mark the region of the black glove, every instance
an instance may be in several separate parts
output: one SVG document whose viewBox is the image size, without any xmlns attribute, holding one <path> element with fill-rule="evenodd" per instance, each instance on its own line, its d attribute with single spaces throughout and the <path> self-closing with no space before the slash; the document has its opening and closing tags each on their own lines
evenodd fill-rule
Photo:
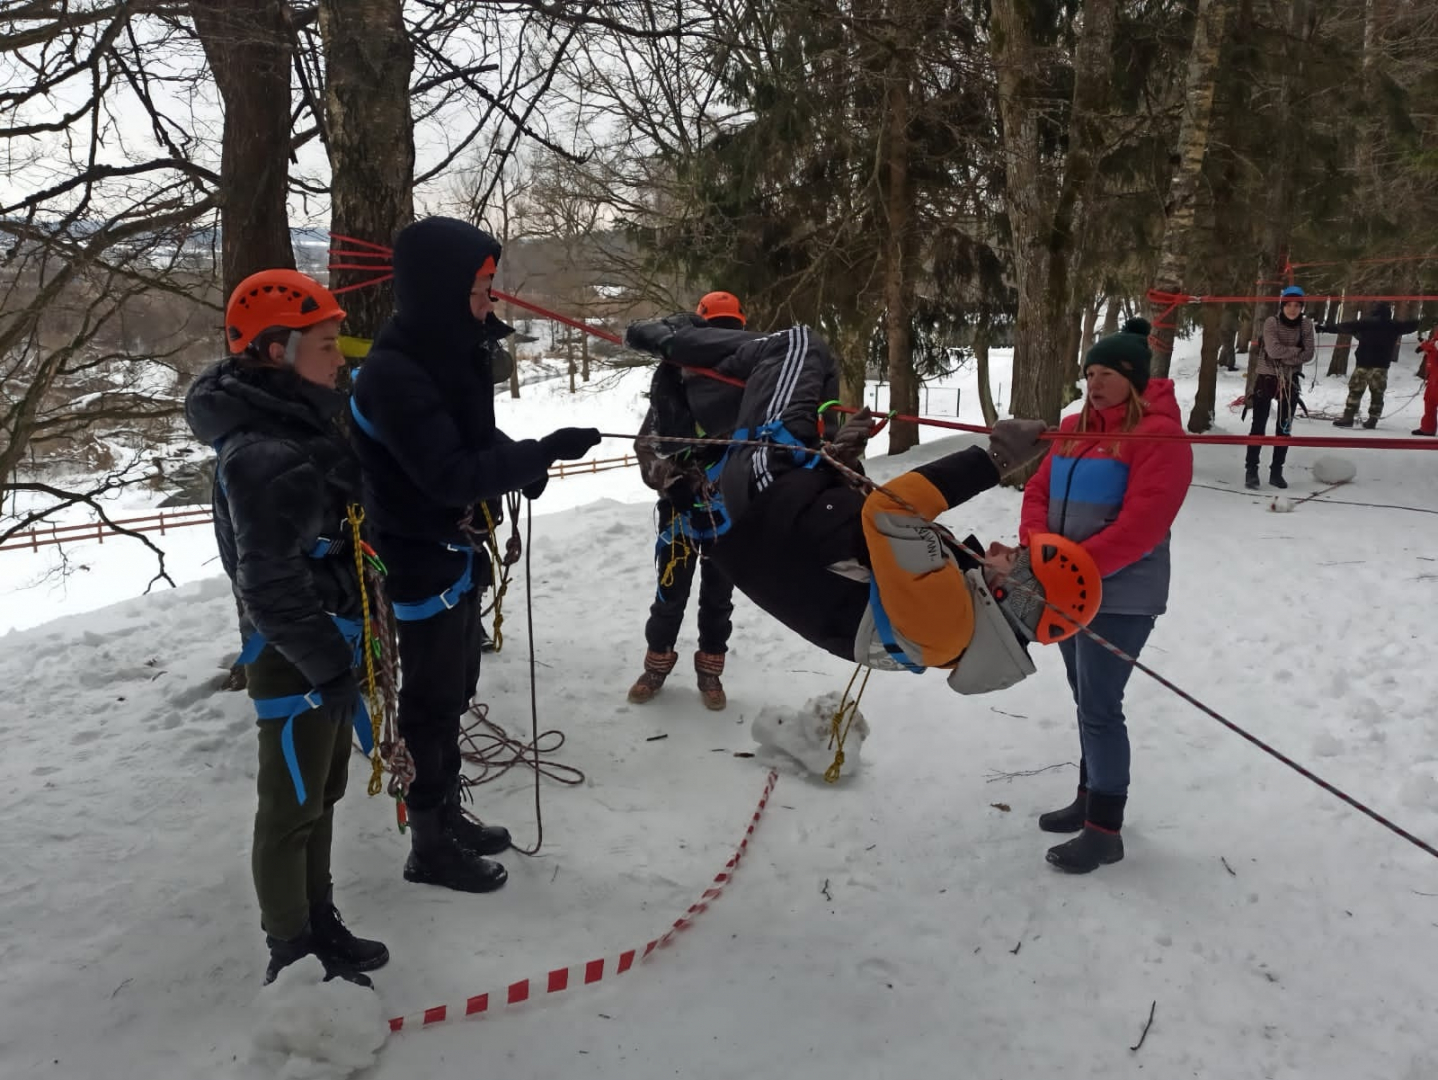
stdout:
<svg viewBox="0 0 1438 1080">
<path fill-rule="evenodd" d="M 662 319 L 642 321 L 628 325 L 625 335 L 625 344 L 629 347 L 664 359 L 668 359 L 669 343 L 678 330 L 693 326 L 705 326 L 707 321 L 692 312 L 680 312 Z"/>
<path fill-rule="evenodd" d="M 538 499 L 546 489 L 549 477 L 547 473 L 535 481 L 521 489 L 523 496 L 532 501 Z"/>
<path fill-rule="evenodd" d="M 568 427 L 559 429 L 538 440 L 542 449 L 548 457 L 550 464 L 557 460 L 576 460 L 582 458 L 587 452 L 601 441 L 601 434 L 596 428 L 582 428 Z"/>
<path fill-rule="evenodd" d="M 352 724 L 358 711 L 360 696 L 360 688 L 353 671 L 347 669 L 339 675 L 317 687 L 322 700 L 322 708 L 326 710 L 331 720 L 342 728 Z"/>
<path fill-rule="evenodd" d="M 1041 420 L 1007 419 L 995 423 L 989 438 L 989 454 L 1001 474 L 1015 470 L 1046 454 L 1050 444 L 1039 439 L 1049 428 Z"/>
</svg>

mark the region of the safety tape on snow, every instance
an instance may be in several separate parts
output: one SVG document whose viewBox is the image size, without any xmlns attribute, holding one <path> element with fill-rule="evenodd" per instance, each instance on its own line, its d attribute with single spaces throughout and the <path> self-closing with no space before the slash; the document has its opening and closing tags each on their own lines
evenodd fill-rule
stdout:
<svg viewBox="0 0 1438 1080">
<path fill-rule="evenodd" d="M 536 998 L 556 994 L 580 986 L 588 986 L 625 973 L 666 945 L 681 931 L 687 929 L 723 892 L 732 879 L 769 801 L 778 779 L 778 771 L 770 770 L 758 804 L 735 851 L 699 898 L 658 937 L 639 947 L 626 950 L 617 956 L 554 969 L 543 975 L 514 982 L 501 991 L 474 995 L 457 1005 L 441 1005 L 413 1015 L 393 1018 L 388 1022 L 391 1032 L 430 1026 L 452 1019 L 486 1014 L 503 1006 L 519 1005 Z"/>
</svg>

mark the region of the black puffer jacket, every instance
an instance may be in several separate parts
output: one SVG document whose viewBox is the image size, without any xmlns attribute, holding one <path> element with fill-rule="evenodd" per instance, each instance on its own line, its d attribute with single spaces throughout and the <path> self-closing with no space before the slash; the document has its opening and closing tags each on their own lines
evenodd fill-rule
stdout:
<svg viewBox="0 0 1438 1080">
<path fill-rule="evenodd" d="M 376 530 L 375 543 L 390 570 L 388 588 L 395 601 L 426 600 L 454 583 L 463 569 L 464 558 L 441 545 L 468 543 L 458 524 L 473 504 L 519 490 L 545 477 L 551 460 L 536 440 L 512 441 L 495 427 L 492 352 L 511 330 L 492 315 L 483 325 L 470 315 L 469 296 L 473 281 L 487 257 L 498 260 L 501 246 L 485 232 L 452 218 L 428 218 L 406 228 L 396 240 L 394 261 L 397 313 L 380 331 L 355 380 L 354 401 L 378 438 L 357 429 L 353 438 L 363 468 L 367 521 Z M 498 503 L 490 506 L 497 522 Z"/>
<path fill-rule="evenodd" d="M 351 668 L 353 653 L 329 615 L 357 618 L 363 613 L 352 548 L 342 542 L 333 555 L 310 557 L 321 538 L 343 542 L 348 533 L 346 506 L 360 498 L 359 468 L 335 420 L 346 400 L 338 392 L 306 382 L 289 369 L 250 366 L 232 358 L 208 368 L 191 387 L 186 400 L 186 417 L 195 436 L 218 449 L 214 517 L 222 564 L 235 586 L 247 619 L 312 688 L 326 683 Z"/>
<path fill-rule="evenodd" d="M 1358 344 L 1355 354 L 1355 366 L 1359 368 L 1388 368 L 1395 358 L 1397 343 L 1401 337 L 1418 329 L 1419 320 L 1393 320 L 1391 306 L 1379 302 L 1368 317 L 1320 326 L 1319 331 L 1327 333 L 1350 334 L 1357 338 Z"/>
</svg>

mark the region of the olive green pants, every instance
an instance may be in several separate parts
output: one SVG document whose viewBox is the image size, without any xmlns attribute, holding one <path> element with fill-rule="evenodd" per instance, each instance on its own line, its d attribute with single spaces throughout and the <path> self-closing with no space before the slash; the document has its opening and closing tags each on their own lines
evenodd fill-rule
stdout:
<svg viewBox="0 0 1438 1080">
<path fill-rule="evenodd" d="M 290 940 L 304 929 L 309 919 L 311 906 L 325 899 L 331 884 L 330 868 L 334 805 L 345 794 L 351 748 L 350 727 L 333 722 L 330 710 L 323 707 L 300 714 L 293 720 L 293 740 L 296 759 L 307 791 L 307 801 L 301 806 L 280 744 L 284 721 L 261 721 L 259 727 L 258 807 L 254 825 L 252 870 L 264 931 L 275 938 Z"/>
</svg>

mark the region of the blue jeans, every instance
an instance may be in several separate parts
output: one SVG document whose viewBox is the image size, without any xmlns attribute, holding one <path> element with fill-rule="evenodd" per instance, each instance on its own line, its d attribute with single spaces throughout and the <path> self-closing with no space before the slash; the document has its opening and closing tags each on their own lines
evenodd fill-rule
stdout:
<svg viewBox="0 0 1438 1080">
<path fill-rule="evenodd" d="M 1126 796 L 1130 777 L 1130 747 L 1122 704 L 1126 685 L 1134 668 L 1082 632 L 1059 643 L 1077 709 L 1082 758 L 1086 767 L 1089 790 L 1103 795 Z M 1154 627 L 1155 615 L 1104 614 L 1101 610 L 1089 626 L 1093 631 L 1136 659 Z"/>
</svg>

